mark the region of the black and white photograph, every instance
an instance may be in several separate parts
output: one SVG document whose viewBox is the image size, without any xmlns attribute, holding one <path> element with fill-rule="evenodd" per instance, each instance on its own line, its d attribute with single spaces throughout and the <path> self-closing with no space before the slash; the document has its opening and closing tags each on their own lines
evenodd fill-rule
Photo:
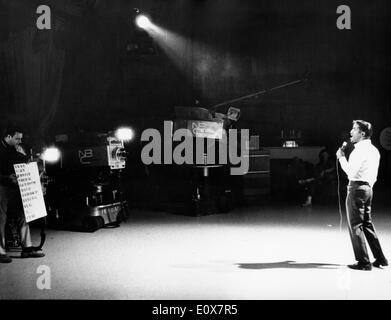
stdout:
<svg viewBox="0 0 391 320">
<path fill-rule="evenodd" d="M 239 0 L 0 0 L 0 300 L 7 301 L 103 301 L 143 301 L 149 303 L 141 318 L 156 319 L 203 318 L 208 317 L 236 319 L 246 311 L 240 302 L 274 301 L 391 300 L 391 272 L 388 265 L 391 254 L 391 51 L 388 45 L 391 33 L 391 2 L 384 0 Z"/>
</svg>

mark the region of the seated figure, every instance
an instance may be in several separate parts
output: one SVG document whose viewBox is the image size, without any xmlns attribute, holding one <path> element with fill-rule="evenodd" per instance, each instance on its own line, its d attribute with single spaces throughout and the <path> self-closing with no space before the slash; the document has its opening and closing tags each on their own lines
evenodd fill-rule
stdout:
<svg viewBox="0 0 391 320">
<path fill-rule="evenodd" d="M 324 196 L 329 195 L 332 188 L 333 188 L 336 174 L 334 161 L 331 159 L 330 154 L 326 149 L 322 149 L 319 154 L 319 162 L 315 166 L 311 177 L 304 179 L 299 179 L 298 182 L 304 189 L 305 201 L 302 205 L 303 207 L 307 207 L 312 205 L 313 196 L 321 198 Z"/>
</svg>

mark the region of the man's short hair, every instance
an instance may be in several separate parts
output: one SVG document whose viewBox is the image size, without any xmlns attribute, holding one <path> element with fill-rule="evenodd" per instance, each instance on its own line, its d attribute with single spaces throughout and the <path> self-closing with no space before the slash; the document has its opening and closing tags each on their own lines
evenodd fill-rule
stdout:
<svg viewBox="0 0 391 320">
<path fill-rule="evenodd" d="M 372 135 L 373 131 L 372 124 L 366 121 L 362 120 L 353 120 L 353 126 L 355 123 L 359 127 L 360 131 L 364 132 L 365 136 L 365 138 L 370 138 Z"/>
<path fill-rule="evenodd" d="M 13 136 L 18 132 L 19 133 L 23 133 L 23 131 L 20 127 L 12 125 L 13 126 L 8 126 L 3 132 L 2 138 L 3 137 L 7 137 L 8 135 Z"/>
</svg>

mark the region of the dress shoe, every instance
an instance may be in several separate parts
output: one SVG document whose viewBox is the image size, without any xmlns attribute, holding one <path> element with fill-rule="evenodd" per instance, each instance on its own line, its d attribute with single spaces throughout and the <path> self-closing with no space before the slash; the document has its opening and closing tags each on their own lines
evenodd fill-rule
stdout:
<svg viewBox="0 0 391 320">
<path fill-rule="evenodd" d="M 381 266 L 388 266 L 388 263 L 387 259 L 376 259 L 372 264 L 374 267 L 381 268 Z"/>
<path fill-rule="evenodd" d="M 371 263 L 358 262 L 358 263 L 350 265 L 347 266 L 350 268 L 356 270 L 363 270 L 368 271 L 372 269 L 372 267 Z"/>
<path fill-rule="evenodd" d="M 23 248 L 21 253 L 21 257 L 24 258 L 40 258 L 45 256 L 45 254 L 41 252 L 38 252 L 31 247 L 27 247 L 29 248 Z"/>
<path fill-rule="evenodd" d="M 12 262 L 12 259 L 6 254 L 0 254 L 0 263 L 8 263 Z"/>
</svg>

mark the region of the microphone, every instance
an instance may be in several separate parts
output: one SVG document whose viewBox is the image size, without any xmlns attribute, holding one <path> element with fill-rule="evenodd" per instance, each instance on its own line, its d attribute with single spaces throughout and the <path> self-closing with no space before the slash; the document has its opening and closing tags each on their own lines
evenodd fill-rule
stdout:
<svg viewBox="0 0 391 320">
<path fill-rule="evenodd" d="M 345 151 L 345 150 L 347 147 L 348 144 L 345 140 L 342 144 L 342 146 L 340 148 L 341 151 Z"/>
</svg>

